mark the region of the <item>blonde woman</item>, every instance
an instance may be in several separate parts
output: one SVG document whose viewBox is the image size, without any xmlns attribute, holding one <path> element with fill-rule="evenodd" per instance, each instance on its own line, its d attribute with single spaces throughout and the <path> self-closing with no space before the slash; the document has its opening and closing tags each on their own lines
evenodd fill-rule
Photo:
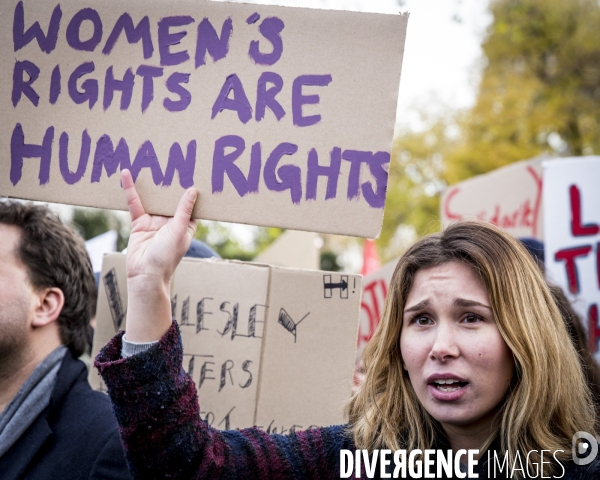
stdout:
<svg viewBox="0 0 600 480">
<path fill-rule="evenodd" d="M 287 435 L 269 435 L 257 428 L 220 432 L 200 420 L 195 384 L 182 370 L 182 345 L 177 327 L 171 319 L 169 281 L 193 236 L 197 224 L 189 219 L 198 192 L 186 191 L 173 218 L 156 217 L 145 214 L 128 171 L 124 171 L 122 181 L 133 222 L 127 257 L 128 306 L 127 339 L 120 333 L 101 351 L 96 362 L 111 395 L 132 473 L 139 478 L 340 478 L 356 460 L 355 449 L 365 449 L 371 454 L 391 450 L 391 456 L 374 470 L 375 479 L 399 475 L 410 478 L 424 478 L 425 469 L 433 464 L 433 477 L 476 475 L 480 478 L 556 477 L 572 479 L 599 478 L 600 461 L 579 465 L 572 460 L 572 436 L 583 430 L 594 436 L 594 411 L 578 359 L 557 308 L 536 265 L 516 240 L 493 226 L 477 223 L 462 223 L 417 242 L 399 261 L 391 284 L 382 320 L 365 353 L 366 381 L 348 404 L 349 425 L 319 428 Z M 583 444 L 579 451 L 587 454 L 597 445 Z M 435 468 L 451 461 L 450 470 Z M 365 467 L 359 473 L 367 479 Z"/>
</svg>

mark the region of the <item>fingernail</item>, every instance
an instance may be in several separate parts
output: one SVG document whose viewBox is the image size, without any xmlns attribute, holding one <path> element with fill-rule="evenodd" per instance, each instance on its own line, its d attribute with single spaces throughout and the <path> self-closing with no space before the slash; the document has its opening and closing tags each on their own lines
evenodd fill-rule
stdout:
<svg viewBox="0 0 600 480">
<path fill-rule="evenodd" d="M 194 189 L 190 189 L 187 194 L 190 199 L 195 199 L 197 197 L 198 193 L 198 191 Z"/>
</svg>

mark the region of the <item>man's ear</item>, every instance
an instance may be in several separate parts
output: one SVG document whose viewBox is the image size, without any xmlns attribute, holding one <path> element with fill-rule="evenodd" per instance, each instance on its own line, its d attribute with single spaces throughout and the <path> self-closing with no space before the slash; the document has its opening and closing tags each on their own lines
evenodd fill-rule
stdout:
<svg viewBox="0 0 600 480">
<path fill-rule="evenodd" d="M 63 308 L 65 301 L 64 294 L 61 289 L 54 287 L 43 289 L 38 293 L 38 303 L 36 306 L 32 323 L 32 327 L 43 327 L 57 320 Z"/>
</svg>

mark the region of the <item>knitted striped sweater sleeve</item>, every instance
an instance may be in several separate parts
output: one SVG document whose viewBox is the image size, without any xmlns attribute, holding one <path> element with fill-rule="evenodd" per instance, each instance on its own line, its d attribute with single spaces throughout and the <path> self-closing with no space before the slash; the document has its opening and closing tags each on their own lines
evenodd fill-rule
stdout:
<svg viewBox="0 0 600 480">
<path fill-rule="evenodd" d="M 240 430 L 218 431 L 199 418 L 199 406 L 195 384 L 182 368 L 182 346 L 179 330 L 175 322 L 171 328 L 158 343 L 146 351 L 125 359 L 121 358 L 121 333 L 114 337 L 98 354 L 95 363 L 107 386 L 119 425 L 129 466 L 135 478 L 154 479 L 235 479 L 239 478 L 274 479 L 318 479 L 339 478 L 340 460 L 339 451 L 343 448 L 352 448 L 342 426 L 319 428 L 283 435 L 269 434 L 257 428 Z"/>
</svg>

